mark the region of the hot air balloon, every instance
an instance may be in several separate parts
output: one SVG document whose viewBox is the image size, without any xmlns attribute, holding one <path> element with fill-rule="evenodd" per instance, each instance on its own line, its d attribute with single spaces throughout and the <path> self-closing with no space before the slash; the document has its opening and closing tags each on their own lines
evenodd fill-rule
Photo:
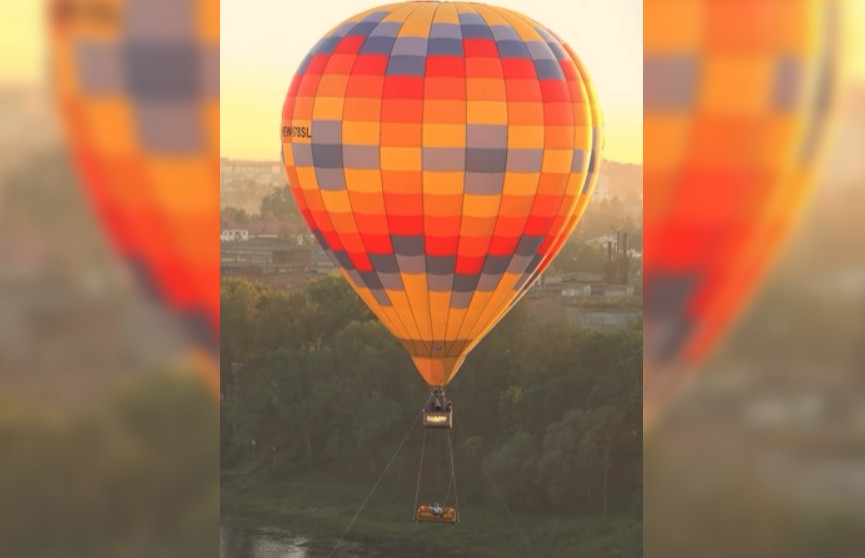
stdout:
<svg viewBox="0 0 865 558">
<path fill-rule="evenodd" d="M 310 230 L 353 288 L 408 352 L 422 377 L 433 388 L 424 417 L 426 426 L 450 428 L 452 411 L 443 391 L 461 367 L 468 353 L 530 286 L 559 251 L 583 212 L 597 176 L 602 144 L 600 111 L 586 71 L 573 51 L 546 27 L 514 11 L 475 3 L 404 2 L 368 10 L 341 23 L 319 41 L 302 62 L 286 96 L 282 114 L 282 155 L 291 189 Z"/>
<path fill-rule="evenodd" d="M 703 362 L 748 299 L 794 225 L 814 181 L 835 81 L 839 6 L 834 0 L 770 0 L 758 2 L 715 0 L 664 1 L 645 0 L 644 95 L 645 155 L 644 180 L 644 283 L 645 287 L 644 412 L 647 427 L 684 378 L 686 372 Z"/>
<path fill-rule="evenodd" d="M 219 132 L 219 6 L 217 0 L 55 0 L 48 5 L 52 39 L 52 79 L 60 112 L 68 133 L 70 149 L 91 202 L 116 248 L 161 301 L 185 322 L 205 363 L 206 376 L 213 387 L 218 386 L 219 280 L 218 230 Z"/>
</svg>

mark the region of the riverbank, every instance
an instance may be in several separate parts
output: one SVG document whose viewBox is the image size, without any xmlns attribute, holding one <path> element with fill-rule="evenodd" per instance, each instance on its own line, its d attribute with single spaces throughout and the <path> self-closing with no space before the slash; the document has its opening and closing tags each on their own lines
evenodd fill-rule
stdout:
<svg viewBox="0 0 865 558">
<path fill-rule="evenodd" d="M 384 492 L 373 496 L 346 536 L 346 540 L 362 543 L 377 550 L 379 556 L 388 557 L 389 548 L 398 554 L 410 546 L 416 554 L 433 556 L 447 551 L 448 558 L 503 558 L 532 556 L 520 528 L 538 556 L 596 558 L 611 556 L 637 558 L 641 552 L 641 522 L 630 518 L 515 516 L 520 529 L 516 528 L 503 507 L 482 502 L 462 501 L 460 507 L 462 519 L 460 525 L 418 524 L 412 521 L 413 494 L 405 494 L 402 499 Z M 285 527 L 325 538 L 337 539 L 352 519 L 367 495 L 366 489 L 336 483 L 331 479 L 309 477 L 292 481 L 274 482 L 262 479 L 228 478 L 223 476 L 221 507 L 223 514 L 275 527 Z"/>
</svg>

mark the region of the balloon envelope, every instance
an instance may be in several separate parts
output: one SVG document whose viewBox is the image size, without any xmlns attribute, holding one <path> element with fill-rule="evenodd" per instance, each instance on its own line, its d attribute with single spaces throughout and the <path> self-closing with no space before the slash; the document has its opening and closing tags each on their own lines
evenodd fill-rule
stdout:
<svg viewBox="0 0 865 558">
<path fill-rule="evenodd" d="M 218 350 L 219 314 L 219 246 L 217 238 L 219 199 L 219 6 L 217 0 L 57 0 L 48 4 L 52 37 L 52 77 L 59 108 L 68 132 L 70 148 L 92 203 L 118 249 L 170 309 L 187 323 L 200 345 L 214 353 Z"/>
<path fill-rule="evenodd" d="M 837 48 L 837 3 L 832 0 L 767 0 L 758 2 L 718 0 L 645 0 L 644 100 L 645 152 L 644 182 L 645 410 L 650 416 L 676 387 L 683 371 L 697 366 L 714 347 L 751 294 L 798 217 L 803 202 L 812 184 L 833 86 Z"/>
<path fill-rule="evenodd" d="M 600 157 L 600 118 L 586 72 L 564 43 L 541 25 L 515 12 L 485 5 L 459 2 L 408 2 L 371 9 L 340 24 L 313 47 L 296 74 L 286 98 L 282 116 L 283 157 L 291 189 L 312 232 L 359 295 L 405 347 L 429 385 L 445 385 L 454 377 L 469 350 L 482 338 L 551 259 L 575 225 L 591 191 Z"/>
</svg>

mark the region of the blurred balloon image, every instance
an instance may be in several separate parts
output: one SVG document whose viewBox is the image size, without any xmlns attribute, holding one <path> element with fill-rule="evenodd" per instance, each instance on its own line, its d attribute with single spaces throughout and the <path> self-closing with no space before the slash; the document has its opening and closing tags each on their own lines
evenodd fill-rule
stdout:
<svg viewBox="0 0 865 558">
<path fill-rule="evenodd" d="M 644 71 L 645 154 L 645 294 L 644 413 L 647 428 L 692 369 L 701 364 L 745 306 L 796 223 L 813 186 L 826 133 L 828 111 L 837 85 L 839 42 L 839 2 L 831 0 L 689 1 L 645 0 Z"/>
<path fill-rule="evenodd" d="M 862 380 L 865 321 L 865 233 L 861 217 L 865 179 L 862 155 L 865 144 L 865 3 L 855 0 L 722 2 L 707 0 L 664 2 L 647 0 L 645 36 L 645 338 L 645 556 L 671 558 L 698 556 L 724 557 L 859 556 L 865 530 L 863 428 L 865 397 Z"/>
<path fill-rule="evenodd" d="M 214 387 L 218 385 L 219 275 L 218 239 L 219 117 L 219 11 L 217 2 L 206 0 L 158 1 L 142 0 L 56 0 L 50 3 L 52 81 L 77 168 L 92 204 L 119 253 L 136 270 L 143 282 L 182 322 L 203 357 L 203 369 Z"/>
<path fill-rule="evenodd" d="M 0 490 L 0 555 L 26 558 L 45 556 L 213 556 L 218 553 L 219 493 L 217 376 L 218 324 L 218 213 L 219 1 L 50 0 L 0 3 L 0 208 Z"/>
<path fill-rule="evenodd" d="M 603 140 L 600 108 L 590 78 L 575 52 L 545 27 L 511 10 L 472 3 L 407 2 L 368 10 L 347 20 L 319 41 L 303 62 L 286 96 L 282 117 L 283 158 L 293 194 L 311 230 L 348 282 L 411 356 L 423 379 L 431 386 L 445 386 L 455 376 L 468 353 L 527 290 L 563 246 L 585 208 L 597 177 Z"/>
</svg>

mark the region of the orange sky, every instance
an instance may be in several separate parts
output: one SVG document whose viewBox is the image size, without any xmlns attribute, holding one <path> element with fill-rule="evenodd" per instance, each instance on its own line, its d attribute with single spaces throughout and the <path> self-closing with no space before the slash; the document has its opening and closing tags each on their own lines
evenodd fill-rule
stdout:
<svg viewBox="0 0 865 558">
<path fill-rule="evenodd" d="M 281 0 L 221 0 L 221 155 L 236 158 L 279 159 L 280 145 L 279 130 L 281 109 L 287 89 L 301 60 L 320 37 L 341 21 L 367 8 L 387 3 L 383 0 L 328 0 L 320 4 L 327 9 L 310 8 L 298 9 L 302 2 Z M 586 65 L 596 86 L 606 118 L 606 158 L 620 161 L 642 162 L 642 0 L 496 0 L 495 4 L 522 12 L 552 29 L 571 45 Z"/>
</svg>

